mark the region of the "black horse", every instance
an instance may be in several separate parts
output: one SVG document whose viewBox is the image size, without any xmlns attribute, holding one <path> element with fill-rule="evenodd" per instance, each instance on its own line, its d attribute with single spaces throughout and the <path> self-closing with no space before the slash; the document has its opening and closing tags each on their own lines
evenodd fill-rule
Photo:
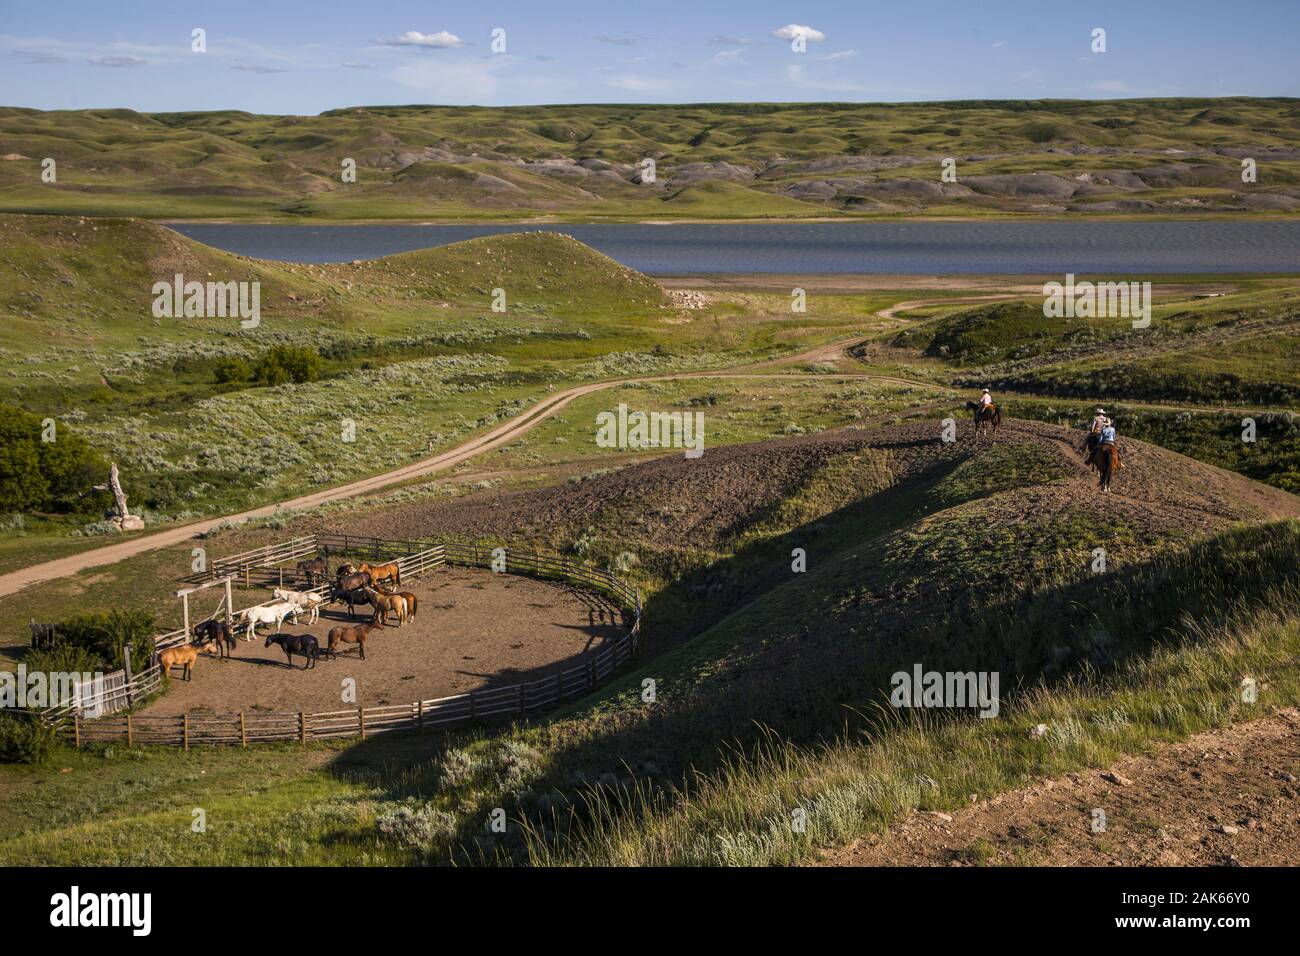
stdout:
<svg viewBox="0 0 1300 956">
<path fill-rule="evenodd" d="M 288 661 L 288 666 L 292 667 L 292 659 L 294 652 L 303 655 L 306 659 L 303 669 L 314 667 L 320 650 L 317 638 L 309 634 L 296 635 L 286 634 L 268 635 L 265 645 L 268 648 L 274 644 L 278 644 L 286 654 Z"/>
<path fill-rule="evenodd" d="M 349 618 L 355 618 L 355 605 L 369 605 L 373 603 L 370 596 L 366 591 L 365 586 L 349 589 L 340 585 L 335 587 L 331 600 L 348 604 Z"/>
<path fill-rule="evenodd" d="M 213 619 L 208 619 L 195 626 L 194 633 L 196 639 L 195 643 L 202 643 L 213 642 L 216 646 L 219 657 L 230 657 L 237 643 L 232 629 L 229 624 L 224 621 Z"/>
</svg>

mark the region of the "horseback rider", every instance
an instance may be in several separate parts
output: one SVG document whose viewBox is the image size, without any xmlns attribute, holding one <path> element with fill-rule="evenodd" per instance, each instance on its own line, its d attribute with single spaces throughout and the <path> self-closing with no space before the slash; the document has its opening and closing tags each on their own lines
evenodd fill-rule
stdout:
<svg viewBox="0 0 1300 956">
<path fill-rule="evenodd" d="M 1100 469 L 1103 455 L 1110 449 L 1114 449 L 1114 462 L 1117 469 L 1123 467 L 1117 448 L 1117 433 L 1113 422 L 1108 419 L 1097 436 L 1096 442 L 1086 461 L 1091 465 Z"/>
<path fill-rule="evenodd" d="M 986 386 L 983 390 L 978 403 L 981 412 L 988 407 L 992 407 L 993 403 L 989 389 Z"/>
<path fill-rule="evenodd" d="M 1084 447 L 1084 457 L 1085 461 L 1090 459 L 1094 450 L 1100 441 L 1100 437 L 1103 429 L 1112 423 L 1102 407 L 1098 407 L 1085 438 Z"/>
</svg>

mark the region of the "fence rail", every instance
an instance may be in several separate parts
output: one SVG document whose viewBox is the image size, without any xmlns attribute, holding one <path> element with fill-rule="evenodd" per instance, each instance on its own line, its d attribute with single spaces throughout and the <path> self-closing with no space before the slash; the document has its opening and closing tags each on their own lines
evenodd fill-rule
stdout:
<svg viewBox="0 0 1300 956">
<path fill-rule="evenodd" d="M 259 562 L 287 560 L 309 554 L 368 555 L 371 560 L 397 560 L 404 578 L 447 564 L 480 567 L 572 583 L 612 597 L 625 614 L 629 629 L 613 642 L 585 655 L 580 663 L 532 681 L 442 698 L 318 713 L 294 712 L 249 712 L 168 716 L 120 713 L 159 688 L 162 676 L 156 659 L 129 680 L 124 670 L 105 676 L 101 696 L 82 699 L 76 704 L 43 712 L 42 717 L 74 744 L 126 742 L 190 746 L 195 744 L 247 746 L 250 742 L 299 741 L 369 736 L 396 730 L 440 730 L 468 724 L 528 717 L 591 691 L 620 667 L 638 650 L 641 628 L 640 593 L 611 572 L 562 557 L 426 540 L 394 540 L 344 535 L 319 534 L 213 561 L 251 571 Z M 156 636 L 156 650 L 188 641 L 189 635 L 183 629 Z M 97 705 L 104 716 L 88 719 L 82 712 Z M 313 543 L 310 553 L 297 550 L 306 539 Z M 236 620 L 247 614 L 247 607 L 235 613 Z"/>
</svg>

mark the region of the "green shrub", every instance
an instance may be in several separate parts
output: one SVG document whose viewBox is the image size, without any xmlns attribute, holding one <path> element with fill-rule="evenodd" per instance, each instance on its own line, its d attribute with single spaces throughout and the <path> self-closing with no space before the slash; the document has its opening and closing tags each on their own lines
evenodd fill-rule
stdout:
<svg viewBox="0 0 1300 956">
<path fill-rule="evenodd" d="M 78 659 L 83 663 L 93 660 L 97 663 L 92 666 L 77 666 L 77 670 L 117 669 L 124 665 L 123 648 L 129 646 L 134 670 L 142 670 L 153 657 L 155 622 L 152 613 L 139 609 L 126 610 L 114 609 L 107 612 L 95 612 L 76 615 L 59 625 L 58 646 L 81 649 L 89 656 Z"/>
<path fill-rule="evenodd" d="M 318 380 L 324 367 L 320 354 L 308 348 L 292 346 L 276 346 L 259 358 L 253 369 L 252 379 L 260 385 L 274 386 L 290 383 L 303 383 Z"/>
<path fill-rule="evenodd" d="M 104 482 L 109 469 L 106 461 L 80 436 L 62 424 L 55 425 L 54 441 L 42 441 L 44 426 L 40 417 L 15 406 L 0 404 L 0 512 L 29 512 L 35 510 L 85 511 L 102 509 L 107 500 L 104 494 L 87 494 L 93 485 Z"/>
<path fill-rule="evenodd" d="M 214 373 L 215 381 L 219 384 L 249 381 L 252 377 L 252 369 L 246 361 L 238 357 L 227 357 L 218 360 L 214 366 Z"/>
<path fill-rule="evenodd" d="M 16 763 L 39 764 L 49 759 L 57 741 L 55 731 L 38 720 L 27 715 L 0 713 L 0 763 Z"/>
</svg>

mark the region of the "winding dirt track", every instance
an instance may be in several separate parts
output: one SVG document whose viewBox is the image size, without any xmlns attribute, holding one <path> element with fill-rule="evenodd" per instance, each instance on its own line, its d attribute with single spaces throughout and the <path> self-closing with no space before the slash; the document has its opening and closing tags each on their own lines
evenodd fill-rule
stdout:
<svg viewBox="0 0 1300 956">
<path fill-rule="evenodd" d="M 750 370 L 836 358 L 862 338 L 858 336 L 817 347 L 794 355 L 739 367 L 601 381 L 567 388 L 552 394 L 492 430 L 437 455 L 400 468 L 299 497 L 233 514 L 211 518 L 23 568 L 0 576 L 0 596 L 12 594 L 30 585 L 75 574 L 85 569 L 115 563 L 138 554 L 180 543 L 206 532 L 225 522 L 239 522 L 272 515 L 279 509 L 290 510 L 304 509 L 373 492 L 400 482 L 444 471 L 470 458 L 513 441 L 581 396 L 618 386 L 676 379 L 745 377 Z M 853 375 L 934 389 L 936 385 L 884 376 Z"/>
<path fill-rule="evenodd" d="M 623 385 L 694 378 L 736 378 L 759 377 L 758 370 L 796 364 L 839 360 L 848 348 L 861 342 L 861 335 L 825 344 L 793 355 L 732 368 L 608 380 L 575 386 L 556 392 L 493 429 L 444 452 L 400 468 L 299 497 L 233 514 L 211 518 L 23 568 L 0 576 L 0 598 L 37 583 L 71 575 L 89 568 L 112 564 L 138 554 L 177 544 L 209 531 L 224 522 L 239 522 L 272 515 L 278 510 L 297 510 L 367 494 L 397 483 L 441 472 L 477 455 L 509 443 L 583 395 Z M 955 298 L 930 298 L 898 302 L 873 314 L 878 318 L 898 323 L 897 312 L 930 305 L 1021 298 L 1023 293 L 1000 293 Z M 851 373 L 841 377 L 867 379 L 952 393 L 957 389 L 922 381 L 867 373 Z"/>
</svg>

